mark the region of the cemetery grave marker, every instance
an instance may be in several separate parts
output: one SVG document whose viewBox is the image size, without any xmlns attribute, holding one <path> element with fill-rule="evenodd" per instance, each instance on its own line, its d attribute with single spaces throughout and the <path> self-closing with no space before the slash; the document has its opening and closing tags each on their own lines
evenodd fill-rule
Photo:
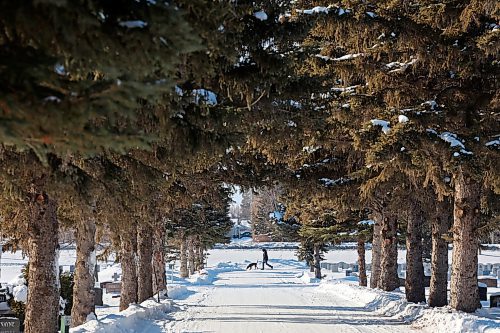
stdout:
<svg viewBox="0 0 500 333">
<path fill-rule="evenodd" d="M 20 331 L 20 322 L 18 318 L 12 317 L 0 317 L 0 333 L 19 333 Z"/>
</svg>

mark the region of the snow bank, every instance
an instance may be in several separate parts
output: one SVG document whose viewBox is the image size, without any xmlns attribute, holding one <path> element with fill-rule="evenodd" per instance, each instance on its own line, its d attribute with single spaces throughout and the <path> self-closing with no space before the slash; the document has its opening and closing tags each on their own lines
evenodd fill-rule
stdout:
<svg viewBox="0 0 500 333">
<path fill-rule="evenodd" d="M 27 301 L 28 287 L 25 285 L 18 285 L 13 288 L 13 292 L 14 300 L 18 302 L 21 302 L 26 303 Z"/>
<path fill-rule="evenodd" d="M 188 293 L 188 289 L 185 286 L 181 285 L 167 285 L 167 287 L 168 297 L 172 299 L 177 299 L 181 298 L 186 294 Z"/>
<path fill-rule="evenodd" d="M 296 277 L 303 283 L 305 284 L 318 283 L 321 281 L 313 276 L 313 273 L 306 271 L 300 273 L 295 276 Z"/>
<path fill-rule="evenodd" d="M 138 305 L 131 305 L 128 309 L 116 314 L 111 314 L 99 320 L 93 319 L 84 324 L 69 330 L 73 333 L 105 333 L 118 333 L 141 332 L 147 327 L 151 325 L 151 321 L 158 320 L 167 320 L 167 314 L 172 310 L 172 303 L 168 300 L 163 300 L 160 304 L 151 298 Z"/>
<path fill-rule="evenodd" d="M 457 333 L 500 333 L 500 319 L 490 319 L 473 314 L 469 314 L 453 310 L 449 307 L 435 308 L 430 308 L 424 304 L 420 304 L 408 303 L 405 299 L 405 295 L 399 292 L 385 292 L 380 290 L 370 289 L 353 285 L 336 280 L 337 281 L 323 281 L 318 288 L 325 292 L 334 293 L 375 312 L 382 315 L 406 322 L 411 322 L 413 326 L 420 328 L 428 328 L 438 332 Z"/>
</svg>

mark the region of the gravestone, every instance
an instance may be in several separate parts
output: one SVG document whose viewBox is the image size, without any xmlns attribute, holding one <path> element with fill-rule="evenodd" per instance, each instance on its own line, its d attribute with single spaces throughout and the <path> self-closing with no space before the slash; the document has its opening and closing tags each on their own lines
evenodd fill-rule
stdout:
<svg viewBox="0 0 500 333">
<path fill-rule="evenodd" d="M 7 295 L 5 294 L 0 294 L 0 302 L 7 302 Z"/>
<path fill-rule="evenodd" d="M 424 263 L 424 275 L 426 276 L 430 276 L 431 274 L 431 265 L 427 263 Z"/>
<path fill-rule="evenodd" d="M 118 280 L 119 275 L 115 272 L 112 277 L 114 282 L 117 282 Z"/>
<path fill-rule="evenodd" d="M 75 266 L 74 265 L 70 265 L 69 267 L 69 271 L 72 273 L 74 273 L 75 269 Z"/>
<path fill-rule="evenodd" d="M 69 333 L 69 331 L 71 324 L 71 316 L 63 315 L 61 315 L 61 320 L 60 333 Z"/>
<path fill-rule="evenodd" d="M 424 287 L 430 287 L 430 283 L 431 277 L 430 275 L 424 275 Z"/>
<path fill-rule="evenodd" d="M 494 277 L 485 277 L 483 278 L 479 278 L 478 281 L 479 283 L 483 283 L 484 284 L 488 287 L 495 288 L 497 287 L 497 279 Z"/>
<path fill-rule="evenodd" d="M 478 283 L 479 295 L 480 300 L 482 301 L 486 301 L 487 299 L 487 285 L 483 283 L 479 282 L 481 283 Z"/>
<path fill-rule="evenodd" d="M 106 285 L 106 289 L 107 293 L 120 293 L 121 291 L 121 282 L 112 282 L 114 283 L 109 283 Z"/>
<path fill-rule="evenodd" d="M 498 269 L 497 272 L 497 279 L 500 279 L 500 269 Z"/>
<path fill-rule="evenodd" d="M 347 276 L 351 276 L 352 270 L 348 269 L 347 270 L 346 268 L 345 273 L 346 278 Z"/>
<path fill-rule="evenodd" d="M 333 263 L 335 264 L 332 264 L 331 269 L 332 272 L 338 272 L 339 270 L 339 265 L 337 263 Z"/>
<path fill-rule="evenodd" d="M 100 284 L 100 288 L 102 289 L 106 289 L 107 285 L 113 282 L 109 281 L 104 281 L 106 282 L 101 282 Z"/>
<path fill-rule="evenodd" d="M 343 262 L 339 262 L 339 267 L 343 269 L 345 269 L 349 267 L 349 265 L 347 263 Z"/>
<path fill-rule="evenodd" d="M 370 264 L 366 264 L 366 269 L 367 271 L 371 271 L 371 269 L 372 265 Z"/>
<path fill-rule="evenodd" d="M 490 308 L 496 307 L 500 307 L 500 292 L 498 293 L 494 293 L 490 295 Z"/>
<path fill-rule="evenodd" d="M 95 293 L 94 300 L 94 304 L 97 306 L 103 306 L 103 289 L 99 288 L 94 288 Z"/>
<path fill-rule="evenodd" d="M 350 268 L 352 272 L 359 272 L 359 265 L 357 264 L 352 264 Z"/>
<path fill-rule="evenodd" d="M 3 333 L 19 333 L 20 331 L 20 322 L 18 318 L 12 317 L 0 317 L 0 332 Z"/>
</svg>

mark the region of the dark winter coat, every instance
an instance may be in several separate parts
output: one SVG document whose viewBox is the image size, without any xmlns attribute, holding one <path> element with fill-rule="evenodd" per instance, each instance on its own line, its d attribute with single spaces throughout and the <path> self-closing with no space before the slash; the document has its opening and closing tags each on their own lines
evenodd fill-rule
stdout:
<svg viewBox="0 0 500 333">
<path fill-rule="evenodd" d="M 268 261 L 268 257 L 267 250 L 263 249 L 262 252 L 263 250 L 263 261 Z"/>
</svg>

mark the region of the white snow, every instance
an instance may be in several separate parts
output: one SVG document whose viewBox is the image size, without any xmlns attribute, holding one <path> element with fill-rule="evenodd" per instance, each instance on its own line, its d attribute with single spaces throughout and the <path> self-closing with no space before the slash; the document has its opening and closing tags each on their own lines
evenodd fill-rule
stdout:
<svg viewBox="0 0 500 333">
<path fill-rule="evenodd" d="M 150 299 L 143 302 L 139 305 L 133 304 L 127 309 L 117 314 L 107 316 L 98 320 L 91 320 L 75 328 L 70 329 L 70 333 L 88 333 L 92 332 L 107 333 L 120 333 L 141 332 L 145 332 L 145 328 L 152 330 L 155 326 L 156 328 L 155 332 L 161 332 L 161 323 L 157 323 L 158 320 L 167 320 L 167 314 L 171 311 L 172 305 L 171 300 L 163 300 L 159 303 L 152 299 Z"/>
<path fill-rule="evenodd" d="M 418 60 L 417 58 L 412 56 L 409 61 L 405 62 L 392 62 L 385 65 L 386 69 L 390 69 L 389 73 L 392 73 L 403 72 L 410 66 L 415 64 Z"/>
<path fill-rule="evenodd" d="M 139 20 L 131 20 L 129 21 L 123 21 L 118 23 L 120 26 L 128 28 L 143 28 L 147 26 L 148 25 L 147 22 L 146 22 Z"/>
<path fill-rule="evenodd" d="M 26 285 L 18 285 L 13 288 L 13 292 L 14 300 L 20 302 L 26 303 L 27 299 L 27 297 L 28 289 Z"/>
<path fill-rule="evenodd" d="M 230 332 L 234 333 L 247 332 L 343 332 L 402 333 L 407 332 L 438 333 L 472 332 L 495 333 L 500 332 L 498 313 L 487 308 L 479 310 L 474 314 L 466 314 L 446 308 L 430 309 L 423 305 L 408 304 L 404 299 L 404 294 L 400 292 L 388 293 L 355 286 L 357 280 L 356 276 L 343 277 L 343 272 L 333 273 L 323 269 L 322 273 L 328 276 L 320 284 L 296 256 L 296 249 L 284 249 L 283 247 L 296 247 L 298 243 L 255 243 L 250 240 L 239 240 L 240 242 L 229 245 L 242 247 L 238 249 L 217 248 L 209 251 L 206 269 L 186 280 L 178 277 L 178 262 L 173 274 L 167 270 L 169 300 L 159 302 L 152 298 L 139 305 L 133 305 L 126 311 L 118 312 L 119 298 L 113 298 L 111 294 L 104 293 L 105 306 L 96 308 L 97 319 L 90 317 L 87 323 L 70 331 L 79 333 L 102 332 Z M 5 252 L 2 258 L 3 277 L 12 276 L 12 282 L 22 286 L 25 282 L 14 274 L 28 260 L 17 253 Z M 345 244 L 325 253 L 325 261 L 355 263 L 357 259 L 355 244 Z M 271 265 L 275 269 L 244 271 L 248 263 L 256 261 L 261 268 L 262 251 L 254 246 L 267 247 Z M 120 265 L 110 262 L 106 264 L 100 262 L 99 281 L 111 281 L 114 273 L 121 273 Z M 492 250 L 484 250 L 479 256 L 479 263 L 500 262 L 500 252 Z M 74 264 L 76 256 L 74 249 L 60 250 L 62 265 Z M 405 262 L 406 251 L 398 250 L 398 263 Z M 366 253 L 366 261 L 371 262 L 371 251 L 368 245 Z M 488 288 L 493 293 L 498 292 L 500 288 Z M 373 224 L 370 219 L 358 223 Z"/>
<path fill-rule="evenodd" d="M 371 122 L 372 125 L 375 126 L 381 126 L 384 134 L 388 134 L 390 131 L 390 122 L 384 120 L 376 119 L 372 119 Z"/>
<path fill-rule="evenodd" d="M 310 154 L 316 151 L 321 148 L 318 146 L 304 146 L 302 150 L 302 151 Z"/>
<path fill-rule="evenodd" d="M 303 10 L 302 13 L 310 15 L 313 14 L 323 13 L 328 14 L 329 10 L 327 7 L 317 6 L 315 7 L 307 10 Z M 298 12 L 300 12 L 299 10 Z"/>
<path fill-rule="evenodd" d="M 403 115 L 399 115 L 398 118 L 399 123 L 405 123 L 409 121 L 409 118 L 407 116 Z"/>
<path fill-rule="evenodd" d="M 500 146 L 500 139 L 498 139 L 490 141 L 485 144 L 487 146 Z"/>
<path fill-rule="evenodd" d="M 463 143 L 459 140 L 457 135 L 453 133 L 449 132 L 444 132 L 439 135 L 439 137 L 444 141 L 450 143 L 450 147 L 459 147 L 465 149 L 465 147 Z"/>
<path fill-rule="evenodd" d="M 356 53 L 354 54 L 347 54 L 343 56 L 335 58 L 330 58 L 332 57 L 325 56 L 318 54 L 315 56 L 322 59 L 326 61 L 342 61 L 354 59 L 366 55 L 363 53 Z"/>
<path fill-rule="evenodd" d="M 423 106 L 430 106 L 431 110 L 436 110 L 436 109 L 438 106 L 437 102 L 434 100 L 430 100 L 425 102 L 424 102 L 420 105 Z"/>
<path fill-rule="evenodd" d="M 267 20 L 268 18 L 267 14 L 262 10 L 259 11 L 254 13 L 254 15 L 258 20 L 263 21 Z"/>
<path fill-rule="evenodd" d="M 194 102 L 197 104 L 203 104 L 210 105 L 212 106 L 217 105 L 217 96 L 214 92 L 204 89 L 196 89 L 192 91 L 192 96 L 194 96 Z"/>
</svg>

